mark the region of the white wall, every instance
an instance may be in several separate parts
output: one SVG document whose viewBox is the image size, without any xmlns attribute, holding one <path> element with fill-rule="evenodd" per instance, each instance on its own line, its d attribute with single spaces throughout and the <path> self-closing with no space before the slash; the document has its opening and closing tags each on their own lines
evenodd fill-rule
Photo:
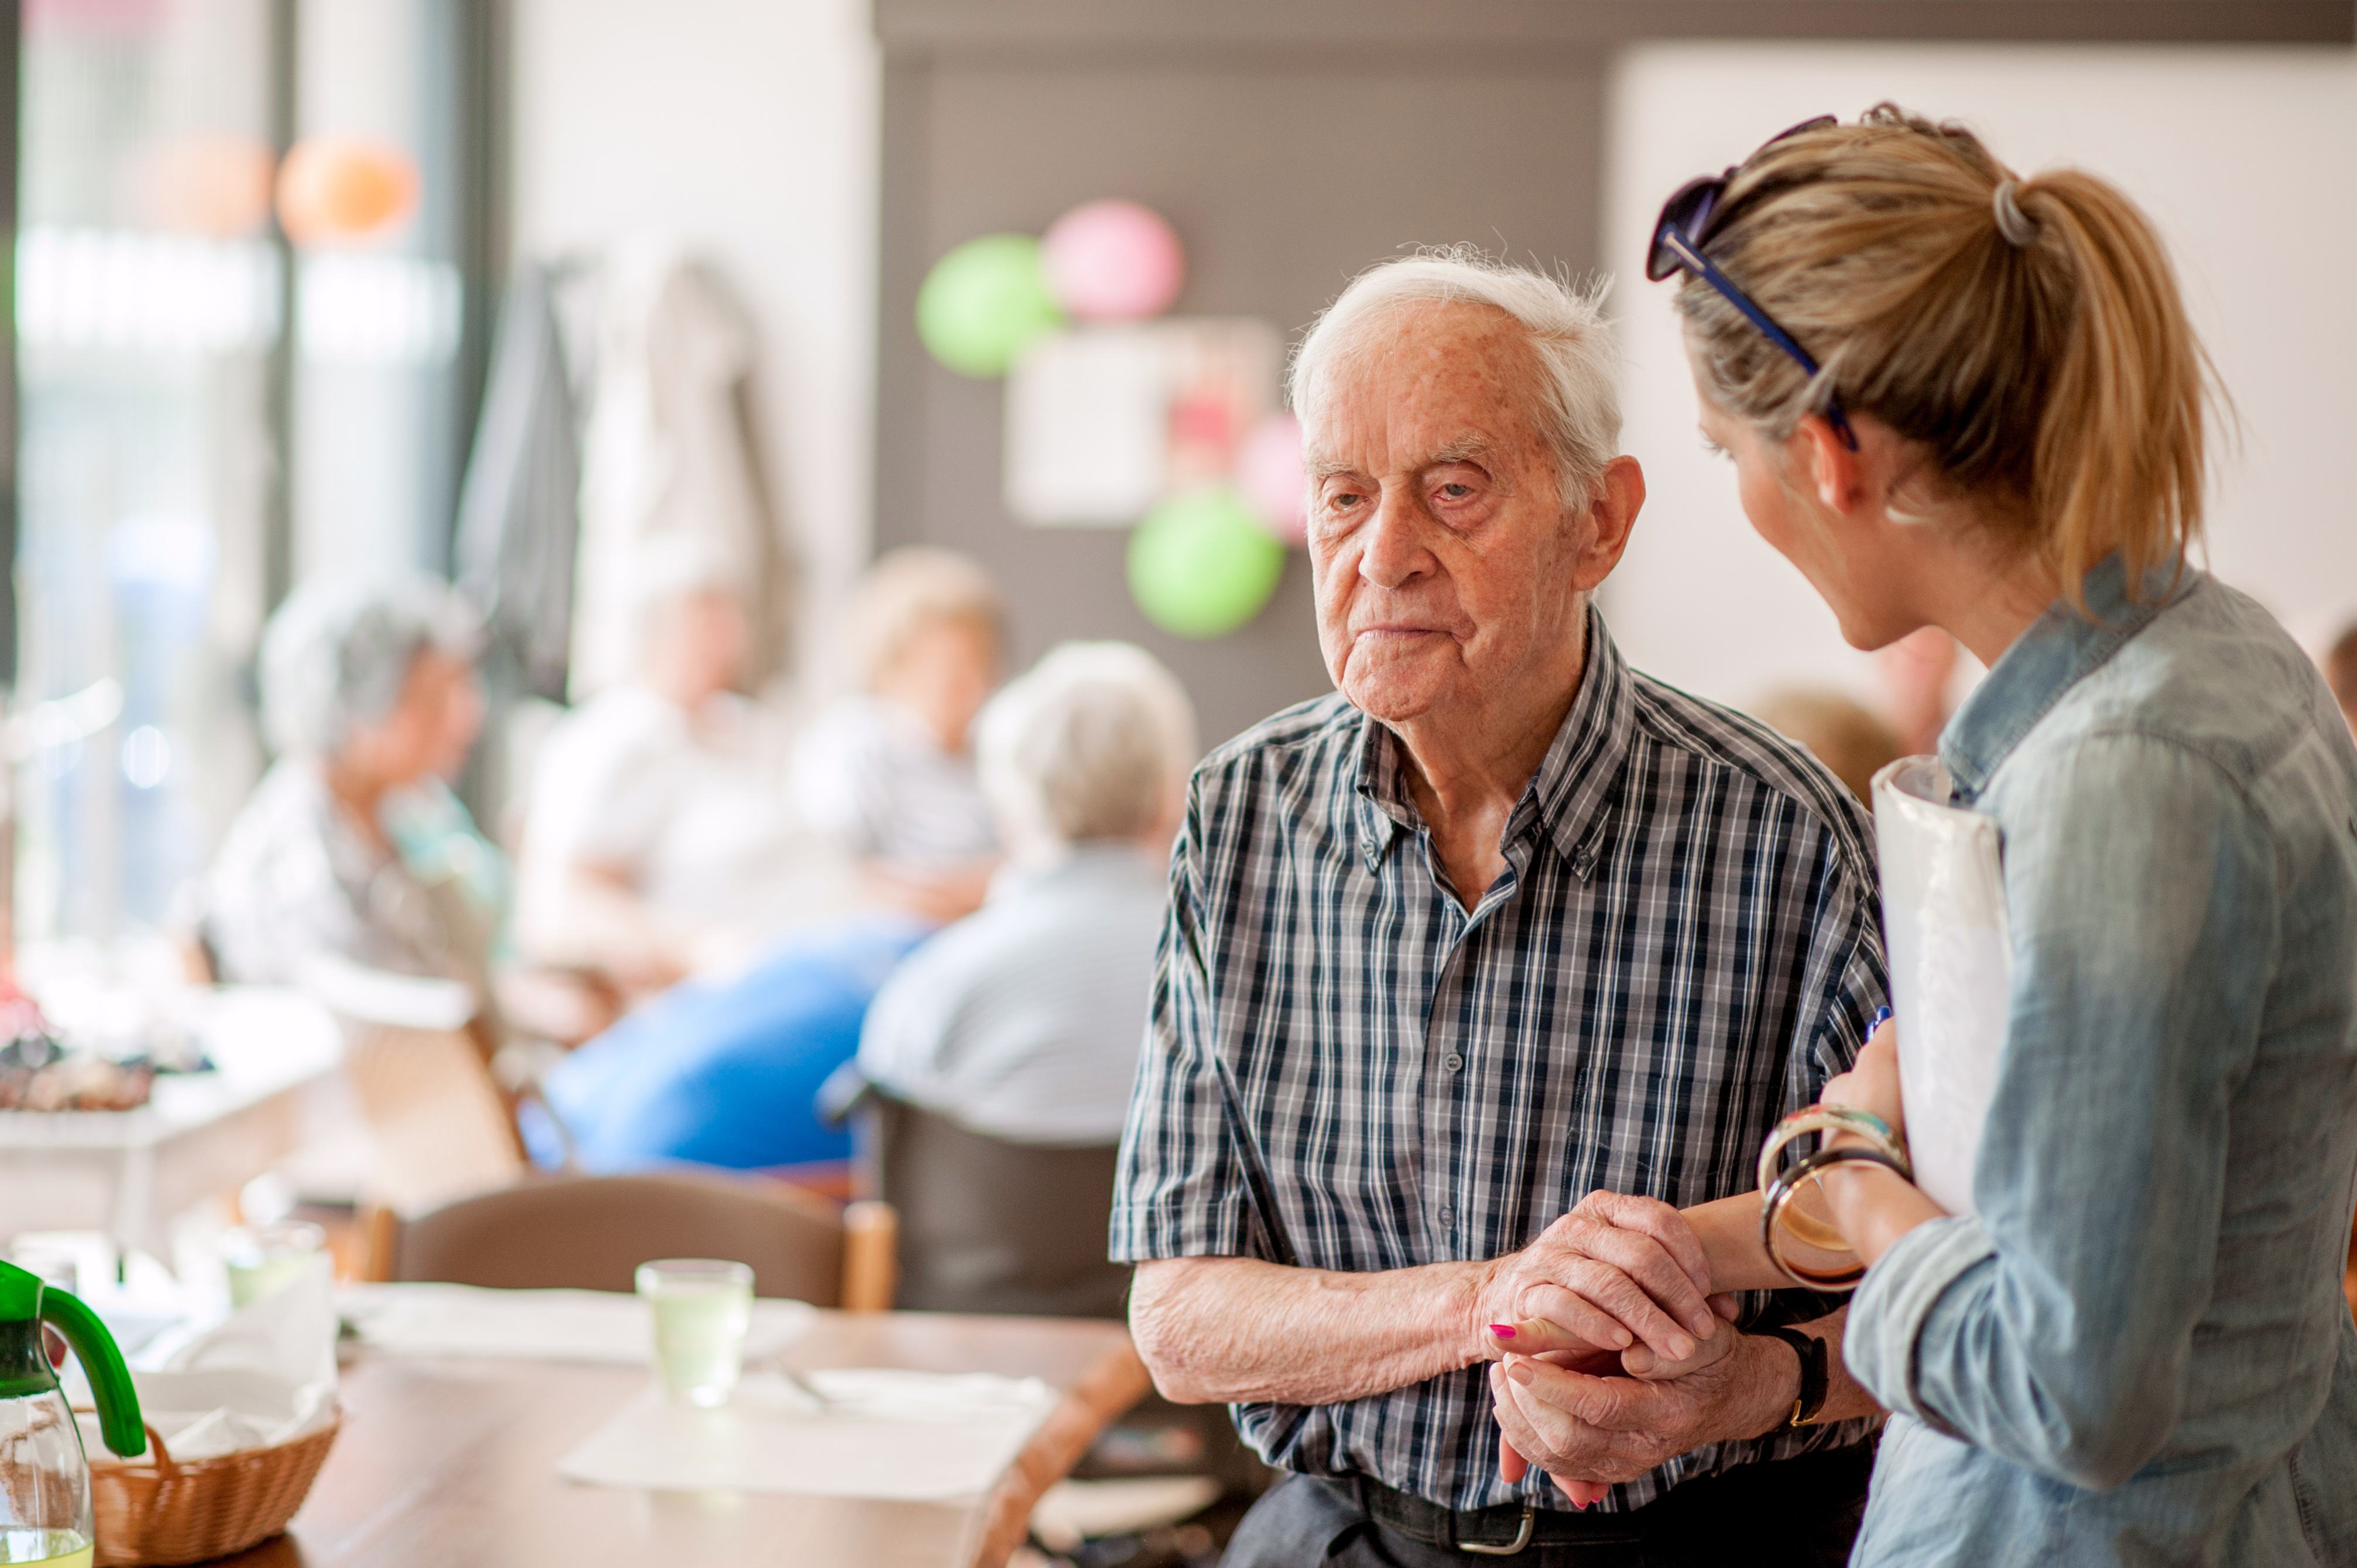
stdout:
<svg viewBox="0 0 2357 1568">
<path fill-rule="evenodd" d="M 804 669 L 823 642 L 820 617 L 864 563 L 870 533 L 878 62 L 863 0 L 518 0 L 514 15 L 514 244 L 519 256 L 602 247 L 629 235 L 680 235 L 714 261 L 750 307 L 760 331 L 761 436 L 777 499 L 802 544 Z"/>
<path fill-rule="evenodd" d="M 1871 660 L 1842 644 L 1831 618 L 1797 574 L 1750 532 L 1736 503 L 1731 468 L 1704 455 L 1695 431 L 1694 395 L 1669 304 L 1670 285 L 1644 283 L 1641 257 L 1659 203 L 1685 178 L 1738 161 L 1766 137 L 1819 113 L 1854 116 L 1881 99 L 1974 125 L 2009 166 L 2026 172 L 2072 163 L 2112 177 L 2147 208 L 2172 248 L 2196 324 L 2244 420 L 2243 453 L 2220 464 L 2210 532 L 2212 565 L 2310 638 L 2357 608 L 2357 508 L 2349 477 L 2357 402 L 2357 52 L 2346 49 L 1891 46 L 1705 45 L 1644 47 L 1623 57 L 1613 83 L 1605 264 L 1620 280 L 1611 300 L 1628 355 L 1626 447 L 1644 463 L 1652 492 L 1629 555 L 1607 587 L 1606 610 L 1635 665 L 1705 694 L 1739 703 L 1779 683 L 1828 683 L 1872 695 Z"/>
</svg>

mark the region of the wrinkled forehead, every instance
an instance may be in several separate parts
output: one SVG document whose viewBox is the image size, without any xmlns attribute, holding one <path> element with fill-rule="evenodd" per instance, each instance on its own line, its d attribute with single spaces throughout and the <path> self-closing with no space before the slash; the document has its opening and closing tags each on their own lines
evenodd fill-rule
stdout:
<svg viewBox="0 0 2357 1568">
<path fill-rule="evenodd" d="M 1505 312 L 1487 304 L 1418 300 L 1381 304 L 1350 325 L 1346 337 L 1325 356 L 1301 392 L 1305 456 L 1313 473 L 1422 467 L 1474 448 L 1494 455 L 1541 454 L 1544 443 L 1533 417 L 1541 365 L 1520 324 Z"/>
</svg>

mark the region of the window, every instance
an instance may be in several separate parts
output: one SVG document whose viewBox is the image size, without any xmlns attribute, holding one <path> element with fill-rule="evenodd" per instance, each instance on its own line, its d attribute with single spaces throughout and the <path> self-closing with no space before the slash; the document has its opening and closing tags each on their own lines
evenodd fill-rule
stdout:
<svg viewBox="0 0 2357 1568">
<path fill-rule="evenodd" d="M 253 712 L 253 658 L 266 611 L 293 579 L 392 564 L 441 570 L 473 406 L 470 343 L 480 241 L 480 5 L 466 0 L 28 0 L 23 11 L 16 308 L 20 397 L 16 890 L 19 940 L 110 942 L 167 924 L 265 763 Z"/>
</svg>

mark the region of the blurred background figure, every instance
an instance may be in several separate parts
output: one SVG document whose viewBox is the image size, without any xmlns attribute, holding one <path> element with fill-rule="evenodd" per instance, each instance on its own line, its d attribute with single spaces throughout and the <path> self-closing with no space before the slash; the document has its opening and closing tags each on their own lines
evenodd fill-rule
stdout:
<svg viewBox="0 0 2357 1568">
<path fill-rule="evenodd" d="M 209 967 L 224 982 L 305 986 L 352 1016 L 428 1028 L 456 1028 L 490 1009 L 489 957 L 504 896 L 504 866 L 446 785 L 465 763 L 484 712 L 471 664 L 478 632 L 471 614 L 447 585 L 415 575 L 378 575 L 317 583 L 296 591 L 271 619 L 261 650 L 261 682 L 265 731 L 278 757 L 233 824 L 202 886 L 199 938 Z"/>
<path fill-rule="evenodd" d="M 1914 755 L 1902 749 L 1891 727 L 1857 701 L 1836 691 L 1791 687 L 1772 693 L 1749 705 L 1753 715 L 1803 746 L 1871 810 L 1871 781 L 1878 770 L 1903 755 Z"/>
<path fill-rule="evenodd" d="M 726 555 L 699 536 L 664 535 L 640 546 L 630 578 L 637 599 L 637 663 L 631 679 L 608 687 L 566 714 L 553 729 L 534 767 L 520 849 L 518 938 L 531 958 L 598 977 L 625 1000 L 657 992 L 701 967 L 742 959 L 762 938 L 790 924 L 842 913 L 852 890 L 841 857 L 815 835 L 798 831 L 785 789 L 783 745 L 768 713 L 737 692 L 748 649 L 747 622 Z"/>
<path fill-rule="evenodd" d="M 985 1136 L 1029 1144 L 1109 1146 L 1117 1142 L 1125 1116 L 1167 893 L 1168 859 L 1196 751 L 1194 714 L 1182 687 L 1151 655 L 1125 643 L 1071 643 L 1059 648 L 991 701 L 976 727 L 981 781 L 1010 854 L 982 908 L 926 943 L 885 985 L 866 1020 L 858 1060 L 865 1078 L 887 1093 Z"/>
<path fill-rule="evenodd" d="M 2353 733 L 2357 733 L 2357 624 L 2352 624 L 2340 634 L 2322 660 L 2323 672 L 2340 707 Z"/>
<path fill-rule="evenodd" d="M 797 750 L 793 778 L 795 799 L 810 822 L 860 862 L 876 896 L 934 919 L 952 919 L 978 907 L 1000 847 L 976 779 L 967 731 L 998 679 L 1006 641 L 1005 608 L 996 583 L 977 564 L 952 552 L 911 546 L 885 554 L 862 582 L 852 607 L 850 630 L 861 691 L 822 712 Z"/>
<path fill-rule="evenodd" d="M 1900 756 L 1927 755 L 1936 751 L 1938 738 L 1951 713 L 1950 690 L 1960 660 L 1955 639 L 1942 628 L 1926 627 L 1878 651 L 1874 657 L 1886 691 L 1886 707 Z M 1832 767 L 1832 758 L 1820 755 Z"/>
<path fill-rule="evenodd" d="M 991 701 L 976 729 L 981 779 L 1010 855 L 982 909 L 929 940 L 888 981 L 868 1015 L 857 1069 L 875 1091 L 868 1114 L 877 1188 L 901 1213 L 899 1302 L 932 1310 L 1121 1316 L 1130 1270 L 1104 1259 L 1114 1162 L 1144 1029 L 1167 891 L 1168 861 L 1196 750 L 1193 710 L 1175 678 L 1144 650 L 1121 643 L 1064 644 Z"/>
</svg>

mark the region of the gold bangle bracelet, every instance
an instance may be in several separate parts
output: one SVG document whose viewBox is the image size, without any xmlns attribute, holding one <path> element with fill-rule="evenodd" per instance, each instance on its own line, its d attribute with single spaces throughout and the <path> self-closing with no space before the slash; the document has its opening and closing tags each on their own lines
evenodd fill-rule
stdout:
<svg viewBox="0 0 2357 1568">
<path fill-rule="evenodd" d="M 1776 1243 L 1777 1233 L 1785 1227 L 1784 1212 L 1803 1184 L 1834 1165 L 1854 1163 L 1874 1164 L 1911 1181 L 1911 1176 L 1901 1162 L 1877 1149 L 1847 1146 L 1818 1151 L 1780 1175 L 1763 1195 L 1761 1231 L 1763 1248 L 1776 1268 L 1797 1285 L 1813 1291 L 1843 1292 L 1855 1288 L 1867 1272 L 1863 1262 L 1838 1271 L 1824 1272 L 1803 1269 L 1786 1261 Z"/>
</svg>

